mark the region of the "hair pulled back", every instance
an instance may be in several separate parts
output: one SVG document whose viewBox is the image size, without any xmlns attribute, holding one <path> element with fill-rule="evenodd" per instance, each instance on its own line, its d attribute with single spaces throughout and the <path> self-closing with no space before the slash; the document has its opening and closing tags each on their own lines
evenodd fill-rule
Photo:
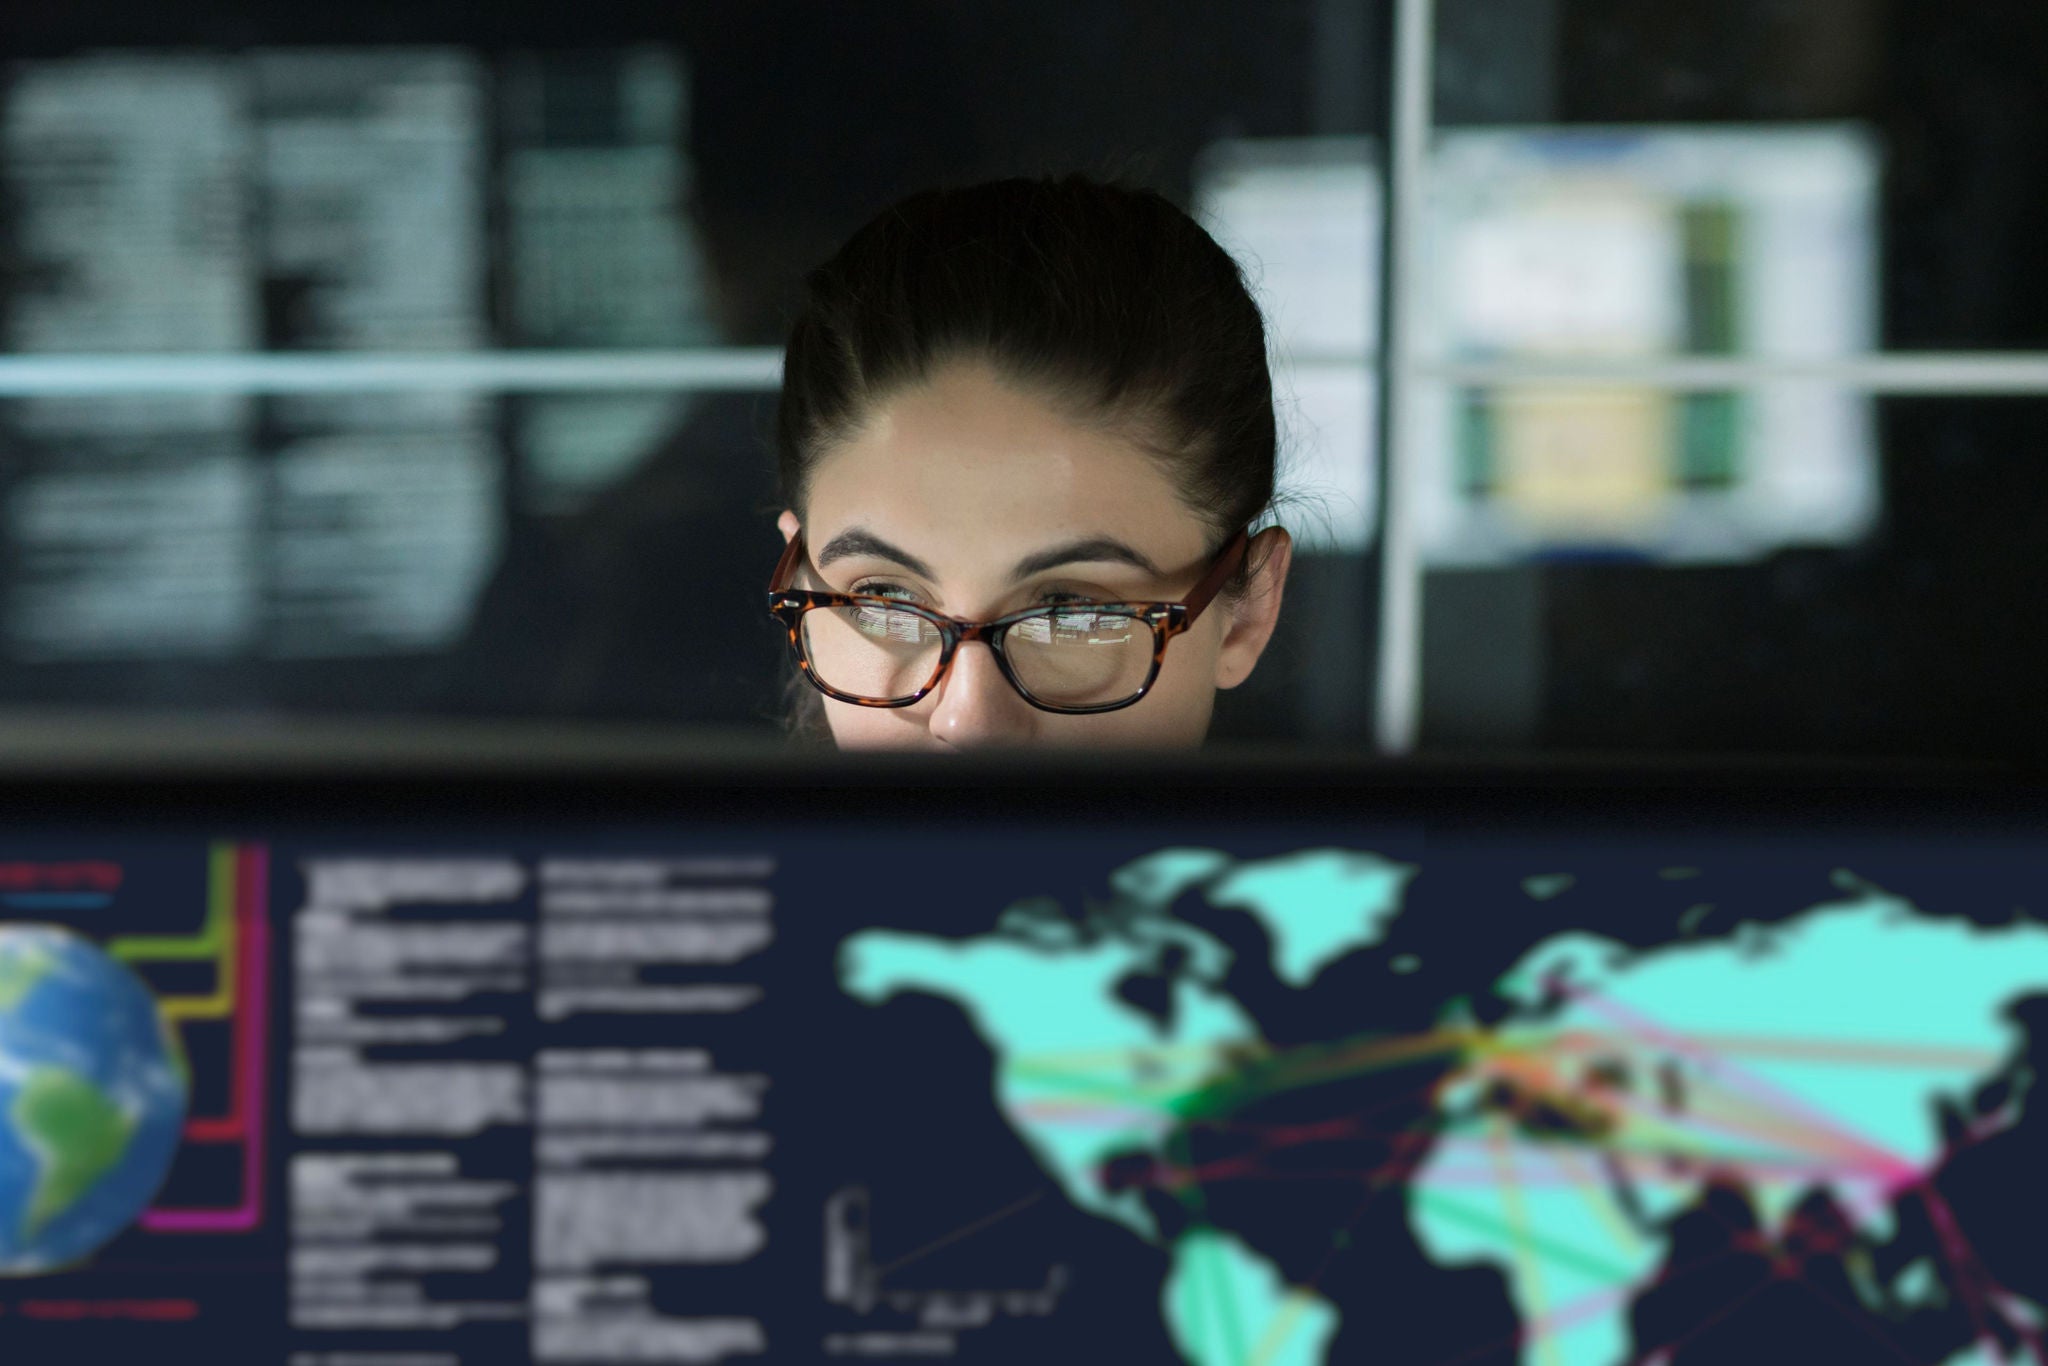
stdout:
<svg viewBox="0 0 2048 1366">
<path fill-rule="evenodd" d="M 876 405 L 954 361 L 985 362 L 1008 381 L 1044 395 L 1077 421 L 1099 424 L 1135 441 L 1163 464 L 1188 507 L 1210 523 L 1218 541 L 1263 514 L 1275 495 L 1276 429 L 1263 321 L 1236 262 L 1188 215 L 1158 193 L 1070 175 L 1059 179 L 1010 179 L 917 193 L 874 218 L 806 278 L 804 298 L 789 335 L 777 421 L 779 467 L 785 501 L 802 515 L 812 470 L 830 446 L 855 434 Z"/>
</svg>

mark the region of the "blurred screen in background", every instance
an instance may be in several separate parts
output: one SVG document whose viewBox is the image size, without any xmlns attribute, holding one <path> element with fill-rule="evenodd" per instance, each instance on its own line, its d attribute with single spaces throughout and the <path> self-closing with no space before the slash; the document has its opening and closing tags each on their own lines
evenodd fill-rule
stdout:
<svg viewBox="0 0 2048 1366">
<path fill-rule="evenodd" d="M 2027 0 L 1926 7 L 1899 0 L 1715 0 L 1677 16 L 1613 0 L 1209 0 L 1173 6 L 665 6 L 598 0 L 569 16 L 532 3 L 307 5 L 252 17 L 218 0 L 170 10 L 105 0 L 0 16 L 0 729 L 58 715 L 506 723 L 508 739 L 597 722 L 769 738 L 781 711 L 781 647 L 757 592 L 776 553 L 773 421 L 779 345 L 804 272 L 877 209 L 925 185 L 1077 170 L 1160 189 L 1239 257 L 1269 319 L 1289 524 L 1302 544 L 1279 637 L 1250 684 L 1219 701 L 1217 739 L 1438 752 L 1717 752 L 1998 757 L 2048 750 L 2033 704 L 2047 511 L 2048 277 L 2034 249 L 2048 223 L 2048 12 Z M 1396 26 L 1422 22 L 1421 63 L 1396 61 Z"/>
<path fill-rule="evenodd" d="M 1835 360 L 1875 347 L 1877 149 L 1860 126 L 1757 130 L 1643 127 L 1462 129 L 1444 133 L 1431 172 L 1430 264 L 1420 346 L 1427 355 L 1461 361 L 1648 360 L 1671 355 Z M 1430 563 L 1449 566 L 1510 562 L 1527 556 L 1620 555 L 1698 563 L 1750 561 L 1786 545 L 1854 544 L 1872 530 L 1878 514 L 1870 402 L 1864 395 L 1799 383 L 1762 383 L 1744 390 L 1689 391 L 1645 385 L 1580 388 L 1503 382 L 1429 391 L 1420 446 L 1430 474 L 1417 510 Z"/>
</svg>

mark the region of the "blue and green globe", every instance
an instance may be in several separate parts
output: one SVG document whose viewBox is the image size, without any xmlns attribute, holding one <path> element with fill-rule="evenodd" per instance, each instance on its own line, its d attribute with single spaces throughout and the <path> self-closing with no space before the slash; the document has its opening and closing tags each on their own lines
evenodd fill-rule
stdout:
<svg viewBox="0 0 2048 1366">
<path fill-rule="evenodd" d="M 134 1222 L 153 1199 L 169 1169 L 183 1129 L 189 1096 L 189 1075 L 181 1049 L 150 992 L 137 975 L 88 940 L 54 926 L 0 923 L 0 1275 L 35 1275 L 77 1265 Z"/>
</svg>

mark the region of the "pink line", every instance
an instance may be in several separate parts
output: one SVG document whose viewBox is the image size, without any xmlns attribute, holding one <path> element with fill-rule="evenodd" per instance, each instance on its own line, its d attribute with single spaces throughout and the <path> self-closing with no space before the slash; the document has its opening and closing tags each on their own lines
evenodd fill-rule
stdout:
<svg viewBox="0 0 2048 1366">
<path fill-rule="evenodd" d="M 1732 1064 L 1686 1037 L 1664 1029 L 1640 1011 L 1633 1010 L 1612 998 L 1554 977 L 1550 983 L 1612 1019 L 1628 1020 L 1642 1035 L 1660 1039 L 1664 1046 L 1719 1062 L 1737 1077 L 1746 1080 L 1753 1091 L 1761 1093 L 1816 1122 L 1821 1131 L 1865 1153 L 1877 1170 L 1866 1175 L 1880 1177 L 1880 1188 L 1895 1196 L 1909 1189 L 1918 1195 L 1927 1209 L 1956 1274 L 1957 1285 L 1979 1333 L 1979 1342 L 1990 1342 L 1999 1361 L 2006 1359 L 1988 1324 L 1979 1277 L 2002 1291 L 1982 1270 L 1980 1262 L 1932 1182 L 1932 1172 L 1920 1170 L 1896 1154 L 1889 1153 L 1785 1090 Z M 2048 1362 L 2038 1336 L 2027 1342 L 2039 1361 Z"/>
<path fill-rule="evenodd" d="M 1612 1019 L 1619 1020 L 1640 1037 L 1654 1040 L 1672 1051 L 1719 1064 L 1732 1079 L 1747 1082 L 1747 1089 L 1813 1124 L 1818 1133 L 1859 1151 L 1862 1159 L 1891 1172 L 1899 1179 L 1910 1179 L 1922 1175 L 1909 1161 L 1872 1143 L 1842 1125 L 1837 1117 L 1825 1114 L 1801 1098 L 1744 1069 L 1684 1035 L 1668 1030 L 1647 1016 L 1600 992 L 1554 977 L 1550 981 L 1568 995 Z"/>
<path fill-rule="evenodd" d="M 1757 1119 L 1719 1115 L 1703 1109 L 1679 1115 L 1663 1109 L 1646 1097 L 1624 1092 L 1606 1093 L 1615 1106 L 1661 1127 L 1689 1135 L 1720 1133 L 1749 1141 L 1770 1144 L 1779 1151 L 1777 1155 L 1757 1154 L 1757 1162 L 1791 1163 L 1806 1162 L 1842 1171 L 1859 1170 L 1874 1166 L 1867 1159 L 1862 1161 L 1830 1156 L 1794 1140 L 1830 1139 L 1835 1136 L 1818 1130 L 1793 1134 L 1789 1140 Z M 1753 1164 L 1739 1153 L 1731 1155 L 1707 1150 L 1695 1153 L 1677 1152 L 1645 1154 L 1660 1159 L 1670 1156 L 1705 1164 L 1737 1165 L 1746 1168 Z M 1877 1169 L 1891 1177 L 1899 1168 L 1889 1160 Z"/>
<path fill-rule="evenodd" d="M 257 1227 L 261 1223 L 264 1170 L 265 1086 L 269 959 L 267 899 L 268 851 L 260 846 L 243 849 L 238 863 L 238 911 L 242 926 L 239 965 L 242 1009 L 251 1013 L 241 1037 L 235 1085 L 244 1100 L 244 1165 L 241 1203 L 230 1209 L 152 1209 L 141 1218 L 140 1226 L 151 1231 L 202 1233 L 242 1232 Z"/>
<path fill-rule="evenodd" d="M 1737 1170 L 1744 1179 L 1785 1181 L 1829 1178 L 1846 1182 L 1859 1179 L 1854 1173 L 1846 1175 L 1807 1168 L 1790 1167 L 1777 1169 L 1745 1166 Z M 1498 1177 L 1482 1171 L 1453 1171 L 1429 1171 L 1415 1182 L 1417 1186 L 1491 1188 L 1499 1185 Z M 1573 1176 L 1565 1173 L 1554 1173 L 1523 1180 L 1521 1184 L 1527 1187 L 1559 1187 L 1597 1191 L 1605 1188 L 1605 1182 L 1595 1175 Z M 1654 1176 L 1635 1178 L 1649 1185 L 1679 1185 L 1686 1178 Z M 1859 1178 L 1873 1185 L 1881 1185 L 1882 1177 L 1866 1174 Z M 1333 1179 L 1346 1173 L 1320 1174 Z"/>
</svg>

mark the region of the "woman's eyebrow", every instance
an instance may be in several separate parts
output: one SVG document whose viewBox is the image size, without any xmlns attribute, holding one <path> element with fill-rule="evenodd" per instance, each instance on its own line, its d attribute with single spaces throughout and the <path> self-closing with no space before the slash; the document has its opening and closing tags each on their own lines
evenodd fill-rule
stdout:
<svg viewBox="0 0 2048 1366">
<path fill-rule="evenodd" d="M 1157 577 L 1162 573 L 1150 559 L 1126 543 L 1111 537 L 1099 536 L 1078 540 L 1030 555 L 1019 562 L 1013 571 L 1013 579 L 1023 580 L 1065 564 L 1077 562 L 1114 562 L 1128 564 Z"/>
<path fill-rule="evenodd" d="M 915 575 L 928 579 L 935 578 L 928 564 L 859 526 L 843 531 L 829 540 L 816 556 L 814 563 L 821 569 L 837 560 L 857 556 L 869 556 L 892 561 Z"/>
</svg>

